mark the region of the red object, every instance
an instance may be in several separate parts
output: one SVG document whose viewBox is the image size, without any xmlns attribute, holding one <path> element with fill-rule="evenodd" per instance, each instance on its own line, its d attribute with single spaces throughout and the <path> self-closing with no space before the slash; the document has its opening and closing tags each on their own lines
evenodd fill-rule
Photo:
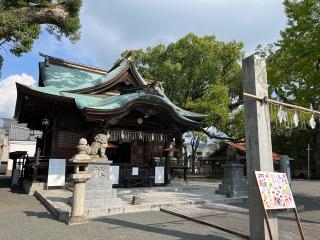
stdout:
<svg viewBox="0 0 320 240">
<path fill-rule="evenodd" d="M 227 143 L 231 146 L 243 152 L 246 152 L 246 147 L 244 143 Z M 273 158 L 274 161 L 279 160 L 280 160 L 281 156 L 281 154 L 273 152 L 272 154 Z M 289 160 L 292 160 L 292 158 L 289 158 Z"/>
<path fill-rule="evenodd" d="M 169 148 L 163 150 L 165 151 L 175 152 L 179 151 L 177 148 L 173 147 L 174 148 Z"/>
<path fill-rule="evenodd" d="M 114 144 L 110 143 L 109 142 L 107 148 L 118 148 L 118 146 Z"/>
</svg>

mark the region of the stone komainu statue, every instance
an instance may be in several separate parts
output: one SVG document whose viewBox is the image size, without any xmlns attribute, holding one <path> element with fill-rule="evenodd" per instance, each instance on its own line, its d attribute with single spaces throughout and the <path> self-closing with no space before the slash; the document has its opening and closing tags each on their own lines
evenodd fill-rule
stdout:
<svg viewBox="0 0 320 240">
<path fill-rule="evenodd" d="M 102 134 L 98 134 L 94 137 L 94 141 L 91 146 L 91 150 L 90 155 L 95 158 L 98 157 L 100 157 L 104 159 L 107 159 L 107 157 L 105 153 L 107 148 L 109 135 Z"/>
</svg>

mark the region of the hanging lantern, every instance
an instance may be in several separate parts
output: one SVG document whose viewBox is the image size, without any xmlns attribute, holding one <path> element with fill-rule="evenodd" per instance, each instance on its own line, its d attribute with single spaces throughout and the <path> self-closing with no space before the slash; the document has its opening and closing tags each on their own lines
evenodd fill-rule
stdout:
<svg viewBox="0 0 320 240">
<path fill-rule="evenodd" d="M 292 121 L 295 127 L 298 127 L 299 123 L 299 118 L 296 112 L 295 111 Z"/>
<path fill-rule="evenodd" d="M 316 126 L 316 122 L 313 115 L 312 115 L 309 121 L 309 125 L 313 130 Z"/>
<path fill-rule="evenodd" d="M 48 128 L 49 124 L 49 120 L 46 116 L 45 118 L 41 120 L 41 124 L 46 130 Z"/>
<path fill-rule="evenodd" d="M 144 119 L 140 117 L 138 119 L 137 117 L 137 122 L 140 126 L 142 124 L 144 120 L 142 120 Z"/>
</svg>

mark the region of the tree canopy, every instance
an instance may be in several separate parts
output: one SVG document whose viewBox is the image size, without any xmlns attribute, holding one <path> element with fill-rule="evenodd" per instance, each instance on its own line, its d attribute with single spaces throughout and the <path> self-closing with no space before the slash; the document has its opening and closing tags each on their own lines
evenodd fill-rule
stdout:
<svg viewBox="0 0 320 240">
<path fill-rule="evenodd" d="M 301 1 L 293 0 L 284 0 L 285 11 L 288 18 L 288 25 L 285 30 L 281 32 L 281 39 L 264 50 L 264 54 L 268 55 L 267 63 L 268 65 L 268 79 L 270 83 L 271 91 L 275 92 L 278 98 L 287 102 L 292 102 L 309 108 L 311 103 L 314 109 L 319 109 L 320 105 L 320 23 L 320 5 L 318 0 L 305 0 Z"/>
<path fill-rule="evenodd" d="M 243 43 L 234 41 L 229 42 L 217 41 L 215 35 L 208 35 L 200 37 L 191 32 L 177 41 L 168 45 L 159 44 L 153 47 L 149 47 L 145 50 L 140 49 L 132 51 L 138 68 L 145 78 L 161 81 L 164 86 L 165 94 L 178 106 L 209 115 L 205 124 L 209 126 L 213 125 L 232 137 L 238 134 L 231 130 L 230 123 L 234 117 L 233 113 L 242 103 L 242 89 L 241 68 L 239 63 L 243 56 Z M 128 51 L 122 53 L 123 57 Z"/>
<path fill-rule="evenodd" d="M 79 30 L 80 28 L 79 13 L 82 1 L 80 0 L 66 0 L 62 1 L 44 0 L 0 0 L 0 47 L 2 51 L 8 51 L 19 57 L 24 53 L 30 51 L 32 48 L 34 40 L 38 38 L 41 32 L 41 25 L 45 25 L 47 31 L 60 39 L 63 35 L 73 41 L 79 40 Z M 0 70 L 3 62 L 3 57 L 0 53 Z"/>
<path fill-rule="evenodd" d="M 281 39 L 265 48 L 259 47 L 257 51 L 260 54 L 267 57 L 268 77 L 270 85 L 270 92 L 274 93 L 276 97 L 282 101 L 295 104 L 309 108 L 310 106 L 316 110 L 320 110 L 320 11 L 320 5 L 318 0 L 284 0 L 285 12 L 288 19 L 288 24 L 285 30 L 281 31 Z M 302 155 L 306 155 L 305 148 L 309 142 L 313 151 L 313 158 L 316 162 L 316 169 L 320 174 L 320 162 L 315 160 L 320 159 L 320 134 L 319 119 L 316 118 L 317 125 L 315 129 L 305 128 L 295 129 L 291 131 L 292 135 L 285 134 L 289 129 L 275 128 L 273 140 L 275 149 L 290 154 L 297 158 Z"/>
</svg>

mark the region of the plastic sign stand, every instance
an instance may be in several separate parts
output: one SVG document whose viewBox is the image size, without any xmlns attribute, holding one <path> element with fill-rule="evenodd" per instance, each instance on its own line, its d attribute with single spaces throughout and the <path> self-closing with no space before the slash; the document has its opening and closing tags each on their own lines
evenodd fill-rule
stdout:
<svg viewBox="0 0 320 240">
<path fill-rule="evenodd" d="M 48 179 L 47 182 L 47 188 L 53 186 L 57 187 L 58 186 L 65 186 L 65 179 L 66 163 L 66 159 L 49 159 Z"/>
</svg>

